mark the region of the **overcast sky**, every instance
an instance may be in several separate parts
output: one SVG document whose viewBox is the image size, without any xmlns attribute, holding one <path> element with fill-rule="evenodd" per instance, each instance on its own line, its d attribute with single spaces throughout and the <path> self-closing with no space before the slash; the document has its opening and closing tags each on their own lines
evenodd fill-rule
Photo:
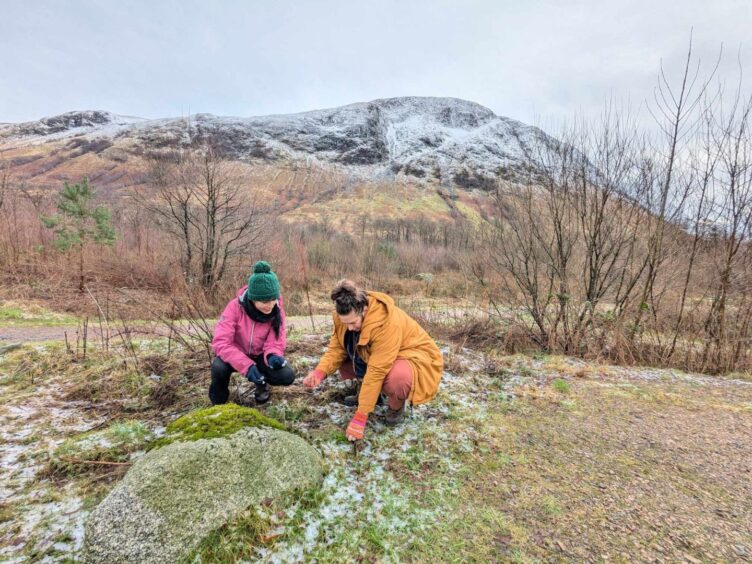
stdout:
<svg viewBox="0 0 752 564">
<path fill-rule="evenodd" d="M 578 113 L 589 115 L 598 111 L 609 96 L 638 107 L 653 91 L 661 59 L 670 76 L 676 77 L 684 60 L 692 27 L 695 51 L 708 70 L 724 45 L 720 75 L 728 84 L 738 81 L 740 55 L 747 85 L 752 84 L 752 0 L 550 0 L 419 0 L 257 0 L 140 0 L 0 0 L 0 122 L 20 122 L 80 109 L 98 109 L 151 118 L 206 112 L 222 115 L 246 116 L 296 112 L 388 97 L 415 95 L 458 97 L 478 102 L 503 115 L 531 123 L 557 122 Z"/>
</svg>

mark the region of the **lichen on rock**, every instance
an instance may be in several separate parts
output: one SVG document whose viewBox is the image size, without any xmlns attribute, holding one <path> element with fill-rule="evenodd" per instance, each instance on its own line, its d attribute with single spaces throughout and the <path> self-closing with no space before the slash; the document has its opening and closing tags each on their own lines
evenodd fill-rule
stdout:
<svg viewBox="0 0 752 564">
<path fill-rule="evenodd" d="M 176 442 L 150 452 L 137 461 L 125 477 L 95 510 L 87 521 L 83 560 L 90 563 L 144 562 L 175 562 L 185 558 L 211 531 L 236 518 L 246 509 L 267 499 L 275 500 L 290 492 L 306 489 L 319 484 L 323 477 L 321 455 L 301 437 L 270 427 L 247 427 L 227 437 Z"/>
</svg>

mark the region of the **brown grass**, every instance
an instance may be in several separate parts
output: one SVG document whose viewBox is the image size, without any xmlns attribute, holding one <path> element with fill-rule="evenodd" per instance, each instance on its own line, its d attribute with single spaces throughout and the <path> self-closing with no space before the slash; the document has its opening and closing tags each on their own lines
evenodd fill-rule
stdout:
<svg viewBox="0 0 752 564">
<path fill-rule="evenodd" d="M 611 560 L 625 562 L 638 560 L 737 561 L 752 548 L 752 509 L 747 501 L 752 498 L 751 467 L 748 453 L 752 451 L 752 387 L 697 385 L 682 383 L 586 379 L 570 380 L 571 391 L 564 400 L 556 391 L 546 389 L 524 394 L 522 399 L 494 415 L 485 427 L 487 453 L 473 458 L 476 469 L 462 481 L 460 514 L 455 518 L 463 521 L 471 547 L 490 543 L 489 558 L 506 561 Z M 495 531 L 488 529 L 489 515 L 497 519 Z"/>
</svg>

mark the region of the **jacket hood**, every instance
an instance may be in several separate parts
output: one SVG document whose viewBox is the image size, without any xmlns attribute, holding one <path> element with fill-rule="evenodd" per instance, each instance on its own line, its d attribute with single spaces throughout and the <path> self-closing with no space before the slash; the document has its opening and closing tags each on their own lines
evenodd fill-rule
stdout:
<svg viewBox="0 0 752 564">
<path fill-rule="evenodd" d="M 240 301 L 242 299 L 248 286 L 247 287 L 247 284 L 243 286 L 237 291 L 237 297 Z"/>
<path fill-rule="evenodd" d="M 388 320 L 392 313 L 395 306 L 393 298 L 382 292 L 368 291 L 368 309 L 361 328 L 360 338 L 358 344 L 363 346 L 369 342 L 373 330 L 381 326 Z"/>
</svg>

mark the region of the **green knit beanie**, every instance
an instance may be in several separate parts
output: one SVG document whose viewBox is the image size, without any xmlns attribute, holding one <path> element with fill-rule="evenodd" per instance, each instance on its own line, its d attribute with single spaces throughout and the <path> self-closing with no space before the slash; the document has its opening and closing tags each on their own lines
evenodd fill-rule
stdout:
<svg viewBox="0 0 752 564">
<path fill-rule="evenodd" d="M 270 264 L 264 261 L 257 261 L 253 268 L 253 273 L 249 278 L 246 293 L 247 297 L 253 301 L 268 301 L 279 298 L 280 294 L 280 286 L 276 274 L 272 272 Z"/>
</svg>

